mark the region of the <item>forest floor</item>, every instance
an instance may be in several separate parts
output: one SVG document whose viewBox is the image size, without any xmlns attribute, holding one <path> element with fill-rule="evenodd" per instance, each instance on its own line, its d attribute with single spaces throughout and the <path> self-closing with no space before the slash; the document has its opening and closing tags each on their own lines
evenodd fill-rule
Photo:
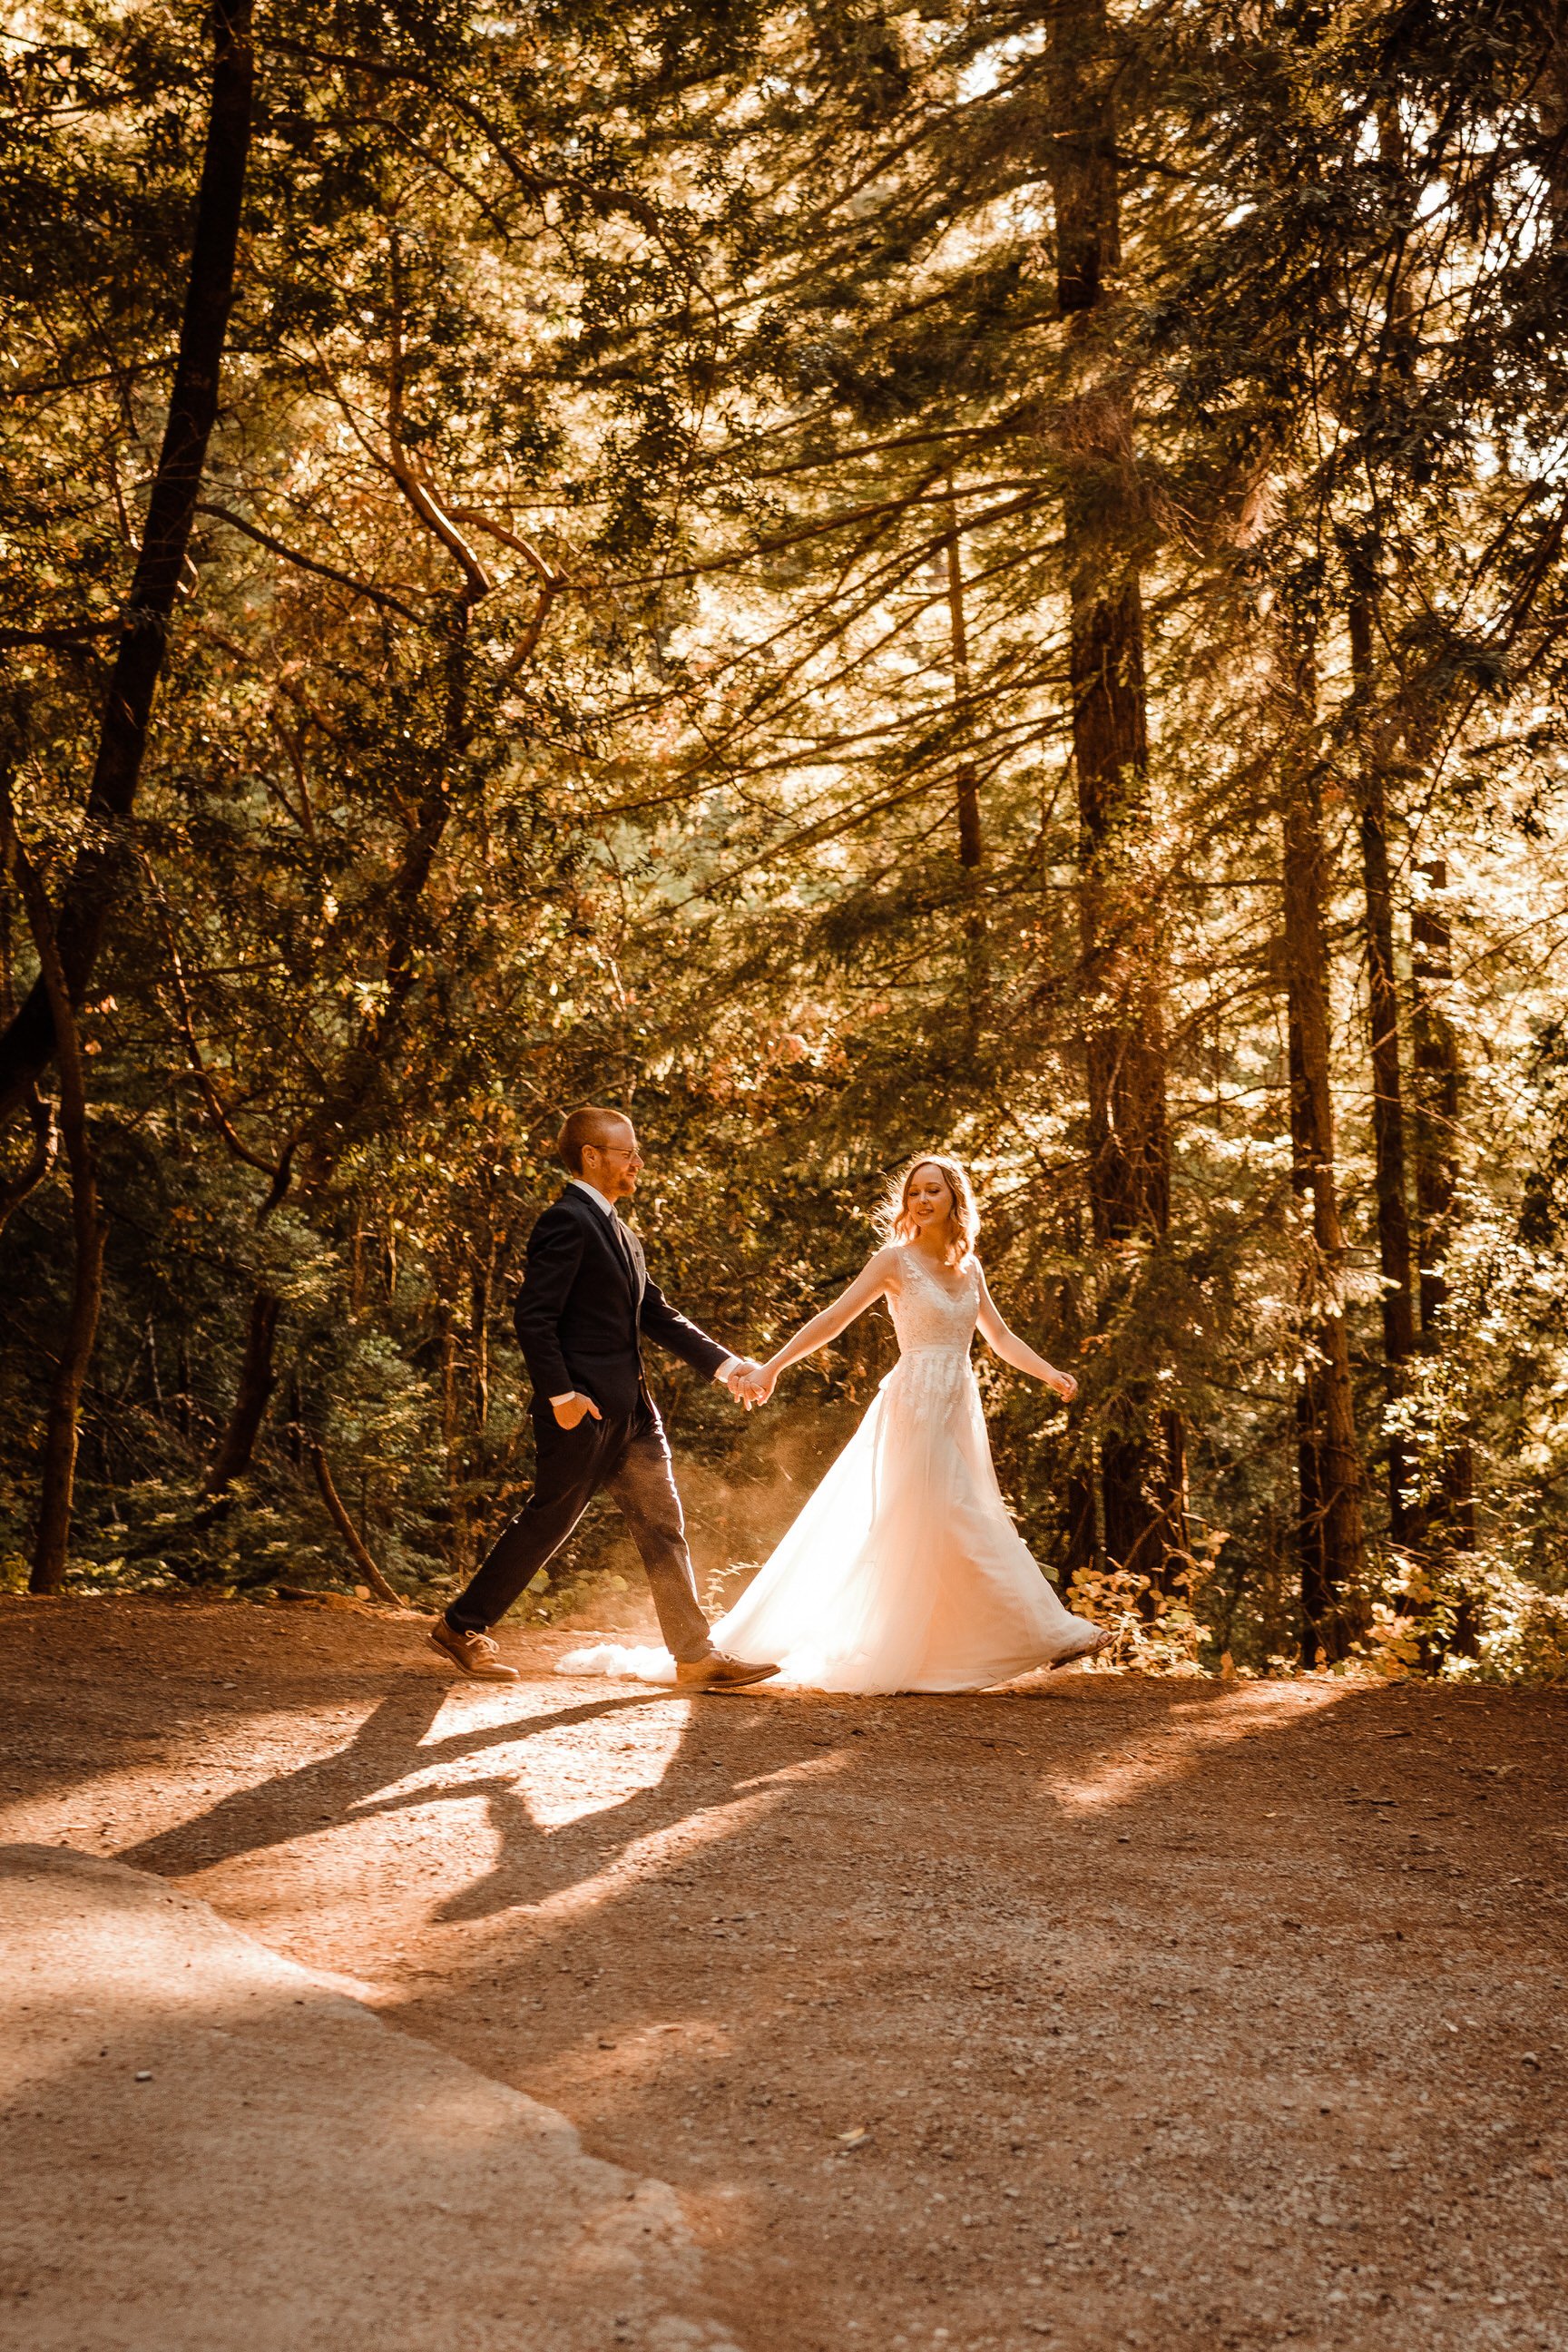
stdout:
<svg viewBox="0 0 1568 2352">
<path fill-rule="evenodd" d="M 227 1920 L 443 2052 L 565 2114 L 592 2154 L 672 2184 L 703 2249 L 711 2312 L 748 2352 L 1278 2346 L 1430 2352 L 1568 2346 L 1567 1700 L 1563 1695 L 1308 1680 L 1225 1685 L 1077 1671 L 975 1696 L 855 1700 L 762 1691 L 703 1698 L 553 1677 L 561 1634 L 507 1636 L 517 1685 L 451 1685 L 416 1623 L 374 1613 L 107 1599 L 0 1604 L 0 1837 L 116 1857 L 204 1897 Z"/>
</svg>

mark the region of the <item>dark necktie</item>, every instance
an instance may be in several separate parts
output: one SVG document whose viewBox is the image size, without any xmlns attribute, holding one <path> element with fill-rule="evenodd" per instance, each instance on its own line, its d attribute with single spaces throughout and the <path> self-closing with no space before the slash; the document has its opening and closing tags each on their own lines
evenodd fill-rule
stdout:
<svg viewBox="0 0 1568 2352">
<path fill-rule="evenodd" d="M 626 1264 L 632 1288 L 634 1299 L 638 1296 L 639 1284 L 635 1257 L 629 1237 L 618 1215 L 612 1213 L 610 1220 L 616 1241 Z"/>
</svg>

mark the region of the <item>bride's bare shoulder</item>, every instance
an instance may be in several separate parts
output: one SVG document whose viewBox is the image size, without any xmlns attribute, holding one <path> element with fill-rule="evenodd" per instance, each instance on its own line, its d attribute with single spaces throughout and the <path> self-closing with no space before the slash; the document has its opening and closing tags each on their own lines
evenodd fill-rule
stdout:
<svg viewBox="0 0 1568 2352">
<path fill-rule="evenodd" d="M 868 1262 L 867 1274 L 876 1274 L 884 1283 L 891 1284 L 899 1278 L 907 1258 L 907 1246 L 895 1243 L 888 1243 L 879 1247 Z"/>
</svg>

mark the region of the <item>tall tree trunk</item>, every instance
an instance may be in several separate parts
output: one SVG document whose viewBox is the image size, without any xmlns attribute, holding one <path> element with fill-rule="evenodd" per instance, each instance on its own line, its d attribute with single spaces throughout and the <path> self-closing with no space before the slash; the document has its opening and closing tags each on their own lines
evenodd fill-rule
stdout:
<svg viewBox="0 0 1568 2352">
<path fill-rule="evenodd" d="M 53 928 L 70 1005 L 82 1002 L 115 904 L 128 887 L 132 867 L 123 837 L 140 782 L 151 715 L 218 403 L 220 368 L 231 305 L 253 107 L 252 0 L 213 0 L 210 15 L 213 51 L 210 106 L 185 303 L 166 425 L 104 710 L 79 852 Z M 58 1050 L 57 1020 L 42 975 L 0 1038 L 0 1125 L 5 1124 Z"/>
<path fill-rule="evenodd" d="M 68 1557 L 79 1427 L 80 1399 L 94 1348 L 100 1310 L 107 1225 L 100 1214 L 91 1146 L 84 1111 L 61 1108 L 72 1181 L 73 1232 L 75 1250 L 71 1302 L 49 1403 L 41 1465 L 38 1516 L 27 1589 L 35 1594 L 52 1594 L 61 1590 Z M 61 1070 L 68 1050 L 63 1021 L 59 1025 Z"/>
<path fill-rule="evenodd" d="M 1141 568 L 1143 530 L 1133 471 L 1131 412 L 1114 374 L 1086 382 L 1070 433 L 1077 463 L 1064 502 L 1064 545 L 1069 599 L 1069 672 L 1080 840 L 1079 911 L 1089 1190 L 1094 1237 L 1103 1252 L 1157 1241 L 1168 1228 L 1170 1176 L 1161 950 L 1156 891 L 1147 866 L 1147 725 Z M 1056 213 L 1058 309 L 1075 324 L 1089 375 L 1093 336 L 1121 257 L 1113 41 L 1105 0 L 1067 0 L 1052 22 L 1052 118 L 1047 163 Z M 1110 1560 L 1159 1578 L 1165 1551 L 1181 1541 L 1169 1514 L 1183 1484 L 1179 1434 L 1143 1386 L 1124 1386 L 1110 1403 L 1101 1447 L 1104 1541 Z"/>
<path fill-rule="evenodd" d="M 1412 919 L 1416 1098 L 1415 1192 L 1419 1225 L 1419 1294 L 1423 1348 L 1435 1355 L 1444 1347 L 1443 1316 L 1448 1295 L 1445 1266 L 1451 1242 L 1457 1176 L 1462 1072 L 1458 1039 L 1444 998 L 1452 980 L 1452 934 L 1447 910 L 1447 860 L 1429 856 L 1415 867 L 1426 888 L 1414 908 Z M 1423 1516 L 1429 1538 L 1456 1551 L 1472 1551 L 1475 1544 L 1473 1456 L 1468 1441 L 1446 1447 L 1436 1492 Z M 1474 1628 L 1462 1620 L 1457 1630 L 1455 1647 L 1473 1645 Z"/>
<path fill-rule="evenodd" d="M 1455 1153 L 1459 1104 L 1459 1066 L 1457 1042 L 1442 996 L 1452 977 L 1451 932 L 1445 904 L 1447 884 L 1447 859 L 1429 856 L 1416 863 L 1414 872 L 1425 887 L 1412 914 L 1413 974 L 1415 992 L 1415 1063 L 1417 1084 L 1415 1179 L 1420 1231 L 1419 1298 L 1423 1339 L 1432 1348 L 1439 1344 L 1441 1315 L 1448 1295 L 1444 1268 L 1455 1186 Z"/>
<path fill-rule="evenodd" d="M 205 1491 L 216 1496 L 248 1469 L 275 1382 L 274 1350 L 280 1300 L 262 1286 L 253 1296 L 234 1405 L 204 1483 Z"/>
<path fill-rule="evenodd" d="M 1186 1436 L 1184 1418 L 1173 1406 L 1161 1408 L 1160 1421 L 1163 1455 L 1160 1499 L 1166 1540 L 1174 1553 L 1190 1554 L 1189 1498 Z"/>
<path fill-rule="evenodd" d="M 1369 597 L 1359 593 L 1351 600 L 1349 617 L 1353 680 L 1362 707 L 1362 751 L 1359 765 L 1360 831 L 1364 901 L 1375 1183 L 1386 1398 L 1397 1401 L 1415 1347 L 1414 1263 L 1408 1210 L 1405 1111 L 1399 1042 L 1399 1009 L 1394 952 L 1394 913 L 1388 848 L 1388 815 L 1384 762 L 1378 730 L 1368 706 L 1373 687 L 1373 616 Z M 1404 1437 L 1393 1433 L 1386 1441 L 1390 1537 L 1403 1546 L 1411 1537 L 1409 1453 Z"/>
<path fill-rule="evenodd" d="M 450 1306 L 442 1305 L 439 1320 L 442 1385 L 442 1429 L 451 1536 L 450 1569 L 464 1579 L 471 1572 L 472 1543 L 467 1493 L 464 1436 L 456 1320 Z"/>
<path fill-rule="evenodd" d="M 71 1299 L 50 1393 L 40 1469 L 39 1499 L 28 1590 L 38 1595 L 54 1594 L 62 1588 L 68 1555 L 79 1442 L 80 1400 L 94 1347 L 101 1304 L 106 1225 L 100 1210 L 95 1157 L 89 1122 L 85 1078 L 85 1060 L 44 885 L 16 832 L 8 789 L 0 786 L 0 828 L 6 861 L 16 872 L 58 1040 L 59 1123 L 70 1174 L 74 1248 Z"/>
<path fill-rule="evenodd" d="M 496 1243 L 492 1225 L 487 1235 L 487 1256 L 482 1264 L 476 1258 L 470 1265 L 471 1310 L 469 1330 L 473 1367 L 473 1413 L 477 1437 L 482 1442 L 488 1427 L 489 1412 L 489 1322 L 494 1272 Z"/>
<path fill-rule="evenodd" d="M 1067 1408 L 1063 1444 L 1066 1465 L 1061 1483 L 1063 1507 L 1058 1550 L 1058 1565 L 1062 1591 L 1068 1593 L 1079 1570 L 1093 1570 L 1100 1563 L 1094 1443 L 1080 1401 Z M 1085 1330 L 1078 1285 L 1070 1278 L 1063 1281 L 1058 1289 L 1058 1325 L 1063 1359 L 1068 1365 L 1078 1360 Z M 1072 1229 L 1066 1238 L 1074 1254 L 1081 1244 L 1081 1234 Z M 1075 1209 L 1071 1222 L 1076 1230 L 1079 1221 Z"/>
<path fill-rule="evenodd" d="M 1325 1528 L 1324 1499 L 1328 1487 L 1323 1459 L 1326 1392 L 1323 1363 L 1317 1350 L 1315 1331 L 1310 1324 L 1302 1334 L 1302 1360 L 1298 1371 L 1295 1402 L 1297 1500 L 1293 1544 L 1305 1636 L 1302 1644 L 1304 1663 L 1315 1663 L 1321 1624 L 1331 1615 L 1333 1576 Z M 1287 1019 L 1293 1188 L 1300 1201 L 1310 1192 L 1311 1149 L 1308 1086 L 1300 1025 L 1292 1002 L 1288 1000 Z"/>
<path fill-rule="evenodd" d="M 1290 649 L 1282 683 L 1282 828 L 1284 945 L 1289 1046 L 1293 1185 L 1310 1210 L 1311 1245 L 1303 1289 L 1303 1368 L 1298 1402 L 1298 1448 L 1301 1472 L 1300 1559 L 1304 1662 L 1312 1664 L 1321 1651 L 1331 1662 L 1344 1656 L 1355 1630 L 1363 1531 L 1361 1480 L 1344 1305 L 1345 1245 L 1338 1205 L 1330 1066 L 1329 967 L 1323 913 L 1326 876 L 1319 772 L 1312 752 L 1315 709 L 1310 661 Z"/>
<path fill-rule="evenodd" d="M 965 1043 L 972 1056 L 977 1049 L 988 982 L 986 926 L 982 890 L 984 847 L 977 772 L 973 757 L 966 749 L 960 752 L 954 777 L 957 845 L 962 881 L 965 971 Z M 972 687 L 963 587 L 963 558 L 956 500 L 949 479 L 946 556 L 954 714 L 960 742 L 966 742 L 972 731 L 973 715 L 969 705 Z"/>
</svg>

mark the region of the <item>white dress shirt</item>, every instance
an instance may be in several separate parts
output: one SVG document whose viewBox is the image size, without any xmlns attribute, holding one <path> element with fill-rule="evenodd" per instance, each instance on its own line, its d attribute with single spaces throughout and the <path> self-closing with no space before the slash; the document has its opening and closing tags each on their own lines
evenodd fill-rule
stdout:
<svg viewBox="0 0 1568 2352">
<path fill-rule="evenodd" d="M 585 1193 L 613 1223 L 618 1222 L 616 1204 L 586 1178 L 572 1177 L 569 1183 Z M 741 1360 L 731 1354 L 716 1369 L 712 1378 L 721 1383 L 738 1365 Z M 571 1390 L 559 1396 L 552 1396 L 549 1401 L 552 1406 L 568 1401 L 578 1392 Z"/>
</svg>

